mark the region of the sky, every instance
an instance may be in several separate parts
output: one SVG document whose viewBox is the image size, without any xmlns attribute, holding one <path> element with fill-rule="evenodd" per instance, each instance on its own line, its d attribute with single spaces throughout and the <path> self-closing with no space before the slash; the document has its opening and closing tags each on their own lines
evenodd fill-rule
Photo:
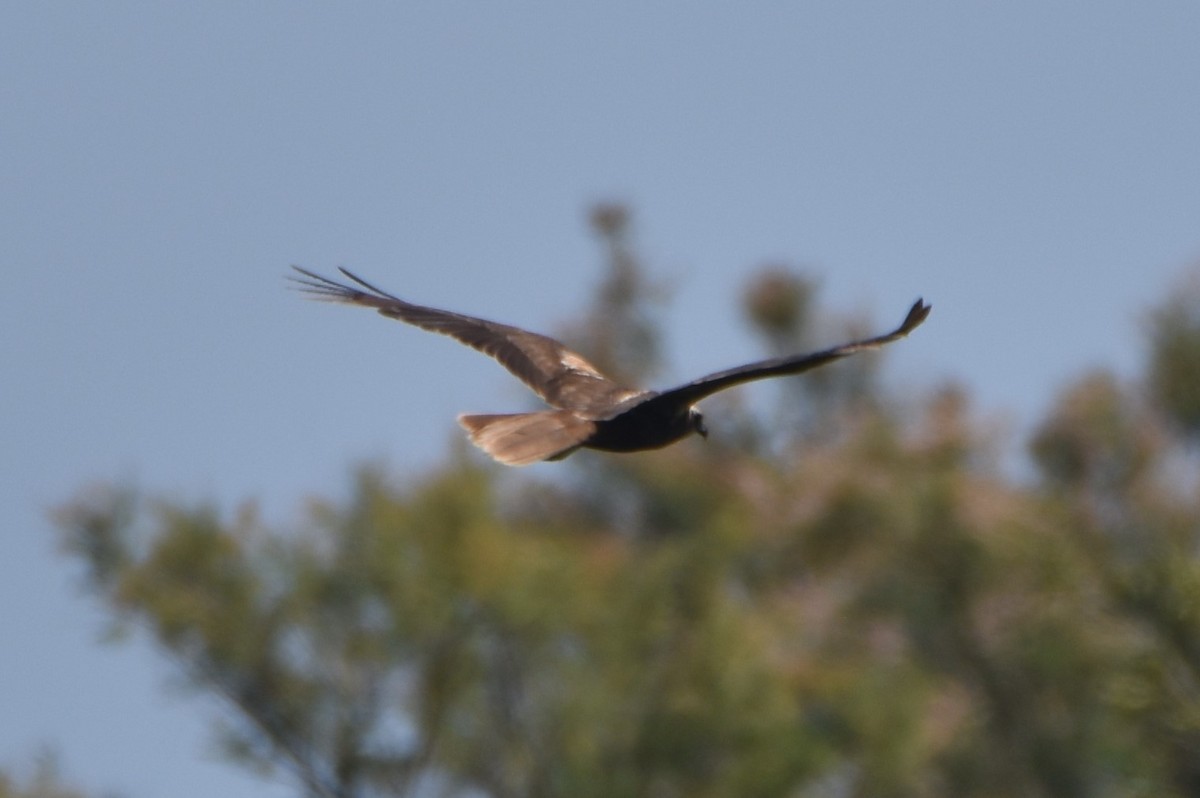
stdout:
<svg viewBox="0 0 1200 798">
<path fill-rule="evenodd" d="M 603 255 L 587 225 L 587 208 L 603 200 L 632 207 L 635 241 L 649 268 L 675 289 L 663 316 L 669 362 L 662 386 L 762 356 L 736 304 L 745 279 L 765 264 L 789 263 L 819 278 L 823 307 L 894 325 L 918 295 L 935 306 L 927 325 L 887 355 L 891 383 L 917 393 L 952 381 L 969 389 L 977 416 L 996 420 L 1013 450 L 1070 379 L 1099 366 L 1134 380 L 1146 349 L 1145 316 L 1200 259 L 1200 4 L 1185 2 L 830 3 L 444 3 L 424 4 L 206 3 L 7 3 L 0 6 L 0 519 L 0 764 L 20 771 L 52 745 L 68 778 L 92 791 L 178 798 L 296 795 L 295 784 L 245 773 L 217 759 L 210 730 L 222 707 L 178 689 L 171 665 L 144 639 L 104 645 L 105 615 L 80 590 L 80 570 L 62 556 L 48 510 L 96 483 L 134 484 L 147 493 L 230 508 L 254 498 L 279 525 L 300 516 L 305 495 L 344 496 L 354 464 L 384 462 L 402 479 L 443 462 L 457 439 L 456 412 L 522 410 L 528 400 L 517 383 L 476 353 L 359 310 L 304 302 L 282 279 L 293 262 L 326 273 L 342 265 L 409 299 L 553 333 L 571 319 L 601 275 Z"/>
</svg>

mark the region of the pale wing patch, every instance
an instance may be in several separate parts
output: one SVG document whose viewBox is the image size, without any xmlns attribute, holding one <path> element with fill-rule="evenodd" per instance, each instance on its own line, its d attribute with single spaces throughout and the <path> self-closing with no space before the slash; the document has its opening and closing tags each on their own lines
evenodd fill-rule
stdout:
<svg viewBox="0 0 1200 798">
<path fill-rule="evenodd" d="M 577 354 L 565 350 L 560 357 L 561 364 L 566 368 L 572 371 L 590 376 L 607 381 L 607 378 L 588 362 Z"/>
<path fill-rule="evenodd" d="M 615 404 L 620 404 L 631 399 L 646 396 L 652 393 L 651 391 L 627 389 L 615 392 L 612 396 Z"/>
</svg>

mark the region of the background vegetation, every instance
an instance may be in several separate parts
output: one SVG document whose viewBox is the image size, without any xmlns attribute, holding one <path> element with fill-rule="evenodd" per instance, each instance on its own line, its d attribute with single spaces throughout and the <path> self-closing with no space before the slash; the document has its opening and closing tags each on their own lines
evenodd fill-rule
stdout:
<svg viewBox="0 0 1200 798">
<path fill-rule="evenodd" d="M 188 506 L 118 487 L 81 494 L 59 511 L 68 549 L 118 629 L 146 629 L 196 690 L 220 695 L 230 709 L 218 731 L 231 763 L 291 773 L 298 796 L 618 796 L 1187 796 L 1200 794 L 1200 537 L 1195 444 L 1200 432 L 1200 287 L 1185 282 L 1147 316 L 1145 373 L 1129 384 L 1102 370 L 1080 374 L 1067 385 L 1028 443 L 1030 466 L 1020 479 L 999 468 L 1000 432 L 973 414 L 965 391 L 944 385 L 897 397 L 878 378 L 878 359 L 864 356 L 772 387 L 772 406 L 748 408 L 738 391 L 712 399 L 711 439 L 637 456 L 576 455 L 553 470 L 509 472 L 464 449 L 434 473 L 404 484 L 378 469 L 359 469 L 348 501 L 313 500 L 297 528 L 269 528 L 252 509 Z M 663 299 L 629 244 L 627 211 L 604 206 L 592 218 L 612 265 L 571 339 L 604 369 L 637 383 L 647 382 L 660 360 L 654 303 Z M 814 282 L 787 269 L 771 268 L 752 278 L 741 301 L 767 352 L 799 350 L 867 328 L 819 315 Z M 0 780 L 0 796 L 75 795 L 18 788 Z M 939 332 L 935 313 L 907 346 Z"/>
</svg>

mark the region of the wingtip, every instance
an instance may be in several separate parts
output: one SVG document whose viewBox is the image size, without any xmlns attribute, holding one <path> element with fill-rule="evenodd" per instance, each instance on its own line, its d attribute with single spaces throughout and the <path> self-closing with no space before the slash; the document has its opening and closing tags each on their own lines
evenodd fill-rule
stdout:
<svg viewBox="0 0 1200 798">
<path fill-rule="evenodd" d="M 924 322 L 932 310 L 932 306 L 924 302 L 923 298 L 918 298 L 912 306 L 900 328 L 901 334 L 906 335 Z"/>
<path fill-rule="evenodd" d="M 345 267 L 338 266 L 338 271 L 355 283 L 379 297 L 395 301 L 402 301 L 397 297 L 381 289 L 357 275 Z"/>
<path fill-rule="evenodd" d="M 359 292 L 351 287 L 343 285 L 329 278 L 292 263 L 290 267 L 301 276 L 297 276 L 293 274 L 285 275 L 286 279 L 292 283 L 290 287 L 305 294 L 310 298 L 321 301 L 340 302 L 352 302 Z"/>
<path fill-rule="evenodd" d="M 290 269 L 308 279 L 318 279 L 319 276 L 298 265 L 294 264 L 290 264 Z M 293 282 L 305 282 L 302 278 L 290 273 L 284 275 L 284 278 Z"/>
</svg>

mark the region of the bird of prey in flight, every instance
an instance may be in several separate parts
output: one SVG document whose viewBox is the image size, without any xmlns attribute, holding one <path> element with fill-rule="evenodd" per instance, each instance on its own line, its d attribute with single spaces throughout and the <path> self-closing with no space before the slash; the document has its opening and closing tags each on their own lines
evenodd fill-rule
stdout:
<svg viewBox="0 0 1200 798">
<path fill-rule="evenodd" d="M 580 447 L 612 452 L 630 452 L 663 447 L 694 433 L 707 437 L 707 430 L 697 402 L 716 392 L 749 381 L 804 372 L 855 353 L 877 348 L 906 336 L 924 321 L 932 308 L 918 298 L 901 324 L 892 332 L 813 353 L 779 357 L 726 369 L 663 392 L 628 388 L 609 379 L 585 359 L 552 338 L 510 326 L 457 313 L 409 303 L 374 286 L 344 268 L 339 271 L 354 284 L 343 284 L 294 265 L 301 276 L 290 278 L 315 298 L 374 308 L 381 315 L 451 337 L 497 360 L 554 409 L 516 414 L 461 414 L 458 419 L 476 445 L 500 463 L 516 466 L 564 458 Z"/>
</svg>

